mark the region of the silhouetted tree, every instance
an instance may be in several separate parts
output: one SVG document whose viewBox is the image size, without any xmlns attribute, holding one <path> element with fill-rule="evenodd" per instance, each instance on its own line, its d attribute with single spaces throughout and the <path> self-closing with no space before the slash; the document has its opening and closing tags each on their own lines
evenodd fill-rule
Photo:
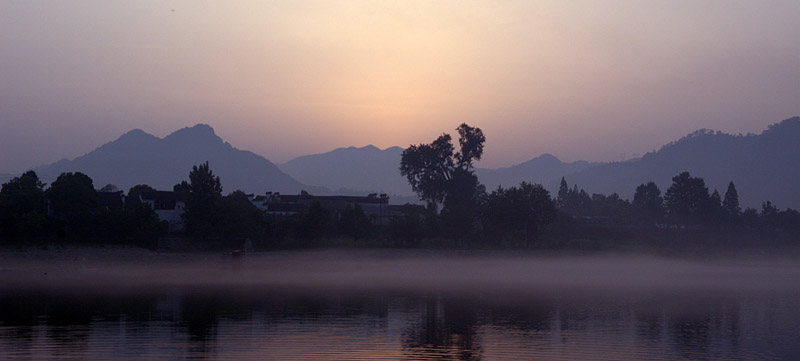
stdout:
<svg viewBox="0 0 800 361">
<path fill-rule="evenodd" d="M 40 232 L 45 223 L 45 208 L 44 183 L 40 181 L 35 171 L 28 171 L 19 177 L 15 177 L 7 183 L 3 184 L 0 190 L 0 230 L 5 235 L 35 235 Z"/>
<path fill-rule="evenodd" d="M 97 193 L 94 188 L 92 179 L 83 173 L 77 172 L 68 172 L 60 174 L 45 193 L 56 224 L 59 235 L 84 236 L 89 233 L 92 220 L 93 212 L 97 207 Z"/>
<path fill-rule="evenodd" d="M 569 188 L 564 176 L 562 176 L 556 202 L 556 206 L 560 209 L 566 209 L 569 201 L 568 199 L 570 194 L 569 193 Z"/>
<path fill-rule="evenodd" d="M 407 178 L 414 191 L 418 194 L 421 199 L 431 203 L 442 203 L 450 190 L 452 180 L 457 170 L 461 171 L 458 175 L 463 176 L 465 172 L 472 173 L 473 161 L 480 160 L 483 152 L 483 145 L 485 137 L 480 129 L 471 127 L 466 124 L 461 124 L 457 129 L 459 136 L 460 152 L 454 154 L 454 147 L 451 142 L 452 137 L 448 134 L 443 134 L 430 144 L 412 145 L 403 151 L 401 159 L 400 170 L 401 174 Z"/>
<path fill-rule="evenodd" d="M 426 235 L 431 236 L 432 234 L 431 230 L 426 227 L 426 221 L 431 221 L 427 218 L 432 218 L 435 222 L 436 212 L 428 212 L 424 206 L 406 203 L 401 210 L 402 216 L 393 218 L 388 228 L 388 232 L 391 237 L 396 240 L 398 246 L 414 246 L 420 238 Z"/>
<path fill-rule="evenodd" d="M 791 208 L 787 208 L 785 211 L 781 211 L 778 215 L 778 223 L 781 230 L 786 231 L 796 232 L 800 231 L 800 212 Z"/>
<path fill-rule="evenodd" d="M 612 193 L 611 195 L 597 194 L 592 194 L 591 204 L 592 210 L 590 215 L 597 217 L 606 217 L 611 222 L 618 224 L 627 222 L 630 218 L 630 204 L 627 200 L 621 199 L 617 193 Z"/>
<path fill-rule="evenodd" d="M 83 173 L 77 172 L 67 172 L 61 174 L 51 185 L 46 193 L 52 211 L 55 217 L 67 220 L 85 216 L 97 207 L 97 196 L 94 188 L 92 179 Z"/>
<path fill-rule="evenodd" d="M 371 228 L 371 224 L 360 205 L 356 203 L 355 205 L 349 204 L 342 210 L 338 224 L 339 231 L 343 234 L 347 234 L 357 240 L 367 234 Z"/>
<path fill-rule="evenodd" d="M 568 188 L 566 180 L 562 176 L 562 180 L 560 185 L 558 198 L 556 202 L 558 210 L 572 216 L 586 216 L 592 214 L 592 199 L 586 191 L 578 188 L 577 184 L 571 189 Z"/>
<path fill-rule="evenodd" d="M 548 226 L 555 217 L 555 206 L 547 190 L 539 184 L 532 184 L 523 181 L 519 187 L 512 187 L 505 189 L 501 187 L 483 197 L 481 217 L 486 231 L 491 235 L 501 236 L 510 235 L 520 238 L 528 245 L 537 235 L 540 230 Z"/>
<path fill-rule="evenodd" d="M 230 243 L 229 246 L 241 246 L 242 242 L 245 238 L 260 239 L 264 237 L 264 232 L 266 227 L 265 218 L 261 211 L 254 205 L 250 201 L 245 193 L 240 190 L 237 190 L 226 196 L 220 198 L 217 205 L 215 207 L 218 227 L 214 231 L 221 239 Z"/>
<path fill-rule="evenodd" d="M 653 182 L 647 182 L 649 183 L 639 185 L 636 189 L 631 207 L 635 213 L 637 219 L 641 222 L 653 223 L 659 221 L 663 216 L 664 211 L 663 206 L 663 199 L 661 196 L 661 192 L 657 185 Z"/>
<path fill-rule="evenodd" d="M 715 224 L 719 224 L 725 220 L 726 216 L 722 207 L 722 202 L 721 197 L 718 191 L 714 190 L 715 191 L 709 196 L 707 204 L 704 210 L 703 216 L 708 223 Z"/>
<path fill-rule="evenodd" d="M 473 162 L 481 159 L 485 137 L 480 128 L 471 127 L 466 124 L 462 124 L 458 127 L 460 152 L 454 152 L 450 134 L 443 134 L 430 144 L 412 145 L 403 151 L 401 159 L 400 173 L 407 178 L 414 191 L 424 200 L 430 204 L 443 203 L 442 216 L 443 223 L 453 236 L 460 238 L 471 231 L 477 212 L 477 200 L 483 189 L 479 184 L 473 170 Z"/>
<path fill-rule="evenodd" d="M 760 221 L 758 212 L 755 208 L 748 207 L 741 213 L 741 220 L 742 224 L 751 229 L 757 229 L 759 226 L 759 221 Z"/>
<path fill-rule="evenodd" d="M 319 201 L 316 200 L 311 203 L 306 211 L 300 215 L 299 221 L 296 226 L 295 231 L 295 236 L 304 239 L 308 242 L 324 235 L 330 222 L 330 213 L 323 207 Z"/>
<path fill-rule="evenodd" d="M 140 198 L 140 194 L 148 192 L 155 192 L 156 190 L 152 187 L 148 185 L 144 184 L 138 184 L 140 185 L 133 186 L 128 192 L 126 199 L 126 208 L 130 206 L 137 205 L 141 203 Z"/>
<path fill-rule="evenodd" d="M 472 232 L 474 223 L 478 216 L 479 198 L 485 191 L 484 187 L 478 183 L 477 177 L 470 171 L 458 168 L 453 173 L 444 202 L 441 214 L 441 218 L 444 228 L 448 235 L 457 239 L 462 240 Z"/>
<path fill-rule="evenodd" d="M 709 198 L 708 190 L 703 179 L 698 177 L 691 177 L 690 172 L 683 172 L 673 178 L 673 183 L 667 191 L 664 197 L 664 202 L 669 215 L 674 218 L 685 221 L 698 220 L 707 206 Z"/>
<path fill-rule="evenodd" d="M 190 180 L 187 207 L 185 215 L 188 231 L 193 234 L 205 237 L 213 233 L 218 223 L 218 218 L 215 216 L 217 204 L 221 197 L 222 191 L 222 187 L 219 177 L 214 175 L 209 167 L 208 161 L 198 166 L 194 166 L 189 175 Z M 186 187 L 182 183 L 175 186 L 179 189 L 183 189 Z"/>
<path fill-rule="evenodd" d="M 174 185 L 173 188 L 173 192 L 174 192 L 180 196 L 182 196 L 186 198 L 188 198 L 192 190 L 191 186 L 188 182 L 184 180 L 179 183 Z"/>
<path fill-rule="evenodd" d="M 100 192 L 116 192 L 119 190 L 117 186 L 113 184 L 106 184 L 106 185 L 102 187 L 99 191 Z"/>
<path fill-rule="evenodd" d="M 767 201 L 762 203 L 762 209 L 760 215 L 766 227 L 773 229 L 778 228 L 779 224 L 778 217 L 779 213 L 779 209 L 775 206 L 769 201 Z"/>
<path fill-rule="evenodd" d="M 729 184 L 723 200 L 722 207 L 729 217 L 734 218 L 738 217 L 741 211 L 739 204 L 738 193 L 732 180 Z"/>
</svg>

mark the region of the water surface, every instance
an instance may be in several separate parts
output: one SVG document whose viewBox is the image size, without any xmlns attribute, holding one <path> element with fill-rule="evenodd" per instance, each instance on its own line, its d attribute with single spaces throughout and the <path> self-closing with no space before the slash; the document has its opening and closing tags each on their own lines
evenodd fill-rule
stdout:
<svg viewBox="0 0 800 361">
<path fill-rule="evenodd" d="M 238 263 L 217 255 L 188 256 L 150 255 L 104 260 L 90 254 L 46 260 L 6 257 L 0 273 L 0 359 L 234 359 L 315 360 L 406 359 L 410 360 L 631 359 L 675 360 L 680 359 L 800 359 L 800 270 L 795 262 L 758 260 L 696 261 L 618 257 L 541 257 L 529 254 L 438 252 L 286 252 L 255 256 Z"/>
</svg>

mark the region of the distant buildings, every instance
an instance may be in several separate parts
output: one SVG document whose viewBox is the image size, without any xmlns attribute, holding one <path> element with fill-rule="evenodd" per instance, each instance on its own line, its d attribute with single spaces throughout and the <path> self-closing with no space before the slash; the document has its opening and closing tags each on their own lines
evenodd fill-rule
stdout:
<svg viewBox="0 0 800 361">
<path fill-rule="evenodd" d="M 125 196 L 123 195 L 123 191 L 104 192 L 100 191 L 102 192 L 97 192 L 97 201 L 98 207 L 103 209 L 110 210 L 122 210 L 125 206 Z"/>
<path fill-rule="evenodd" d="M 159 219 L 168 223 L 168 229 L 170 233 L 184 229 L 184 221 L 182 216 L 186 208 L 186 203 L 174 191 L 154 191 L 152 192 L 143 192 L 139 194 L 139 201 L 148 204 L 155 212 Z"/>
<path fill-rule="evenodd" d="M 289 216 L 306 211 L 312 203 L 319 202 L 322 207 L 333 212 L 333 216 L 338 219 L 347 206 L 360 206 L 367 218 L 374 224 L 387 224 L 391 219 L 402 215 L 400 206 L 389 206 L 389 197 L 385 194 L 370 194 L 366 196 L 315 196 L 304 192 L 297 195 L 283 195 L 279 193 L 267 192 L 266 194 L 257 196 L 253 194 L 248 195 L 248 200 L 257 208 L 272 216 Z M 176 193 L 172 191 L 141 192 L 138 197 L 140 202 L 148 204 L 155 212 L 159 219 L 168 223 L 169 232 L 181 231 L 185 226 L 183 217 L 186 207 L 186 202 Z M 122 208 L 124 204 L 124 198 L 121 191 L 117 192 L 98 193 L 102 196 L 98 201 L 100 205 L 109 209 Z"/>
<path fill-rule="evenodd" d="M 289 215 L 299 213 L 305 211 L 313 203 L 318 201 L 323 208 L 333 211 L 336 218 L 340 216 L 341 212 L 345 210 L 348 205 L 353 206 L 359 205 L 366 216 L 375 224 L 382 224 L 387 222 L 389 218 L 395 217 L 397 212 L 389 207 L 389 197 L 385 194 L 380 194 L 374 193 L 367 196 L 344 196 L 340 195 L 330 196 L 316 196 L 303 192 L 298 195 L 283 195 L 279 193 L 268 192 L 263 196 L 249 195 L 249 199 L 253 205 L 270 215 Z"/>
</svg>

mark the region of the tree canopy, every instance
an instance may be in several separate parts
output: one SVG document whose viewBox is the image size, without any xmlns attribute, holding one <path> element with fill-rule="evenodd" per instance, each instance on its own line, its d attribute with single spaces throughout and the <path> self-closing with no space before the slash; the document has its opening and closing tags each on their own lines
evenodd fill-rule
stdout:
<svg viewBox="0 0 800 361">
<path fill-rule="evenodd" d="M 453 181 L 457 171 L 461 171 L 459 176 L 463 176 L 467 173 L 472 174 L 473 170 L 473 163 L 481 158 L 485 141 L 485 137 L 480 128 L 470 126 L 464 123 L 458 127 L 460 151 L 456 152 L 450 134 L 443 134 L 429 144 L 412 145 L 403 151 L 401 159 L 400 170 L 401 174 L 407 178 L 414 191 L 418 194 L 421 199 L 431 203 L 442 203 L 447 195 L 452 192 Z"/>
<path fill-rule="evenodd" d="M 3 184 L 0 190 L 0 230 L 4 230 L 8 234 L 16 234 L 37 232 L 41 227 L 44 222 L 45 210 L 44 183 L 40 181 L 37 175 L 34 171 L 29 171 L 18 177 L 16 177 L 7 183 Z"/>
<path fill-rule="evenodd" d="M 47 197 L 50 202 L 50 206 L 52 211 L 57 218 L 69 220 L 70 219 L 77 218 L 89 213 L 97 207 L 97 193 L 94 188 L 92 179 L 88 176 L 80 172 L 68 172 L 60 174 L 47 191 Z"/>
<path fill-rule="evenodd" d="M 664 199 L 665 205 L 670 216 L 686 218 L 696 217 L 700 215 L 706 208 L 710 198 L 707 188 L 703 179 L 698 177 L 692 177 L 689 172 L 683 172 L 672 178 L 673 183 L 665 194 Z"/>
<path fill-rule="evenodd" d="M 189 175 L 190 182 L 188 184 L 184 181 L 173 188 L 178 192 L 188 190 L 188 197 L 185 218 L 187 222 L 187 227 L 190 233 L 206 237 L 213 232 L 219 220 L 215 215 L 218 203 L 222 196 L 222 189 L 220 178 L 214 175 L 207 162 L 199 165 L 195 165 Z"/>
</svg>

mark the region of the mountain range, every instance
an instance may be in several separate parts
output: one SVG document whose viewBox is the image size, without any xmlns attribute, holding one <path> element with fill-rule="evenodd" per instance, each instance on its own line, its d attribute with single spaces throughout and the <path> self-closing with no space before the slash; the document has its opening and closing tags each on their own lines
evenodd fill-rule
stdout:
<svg viewBox="0 0 800 361">
<path fill-rule="evenodd" d="M 664 146 L 660 150 L 646 154 L 639 159 L 623 162 L 608 163 L 567 175 L 569 185 L 575 184 L 591 193 L 617 193 L 623 198 L 632 199 L 637 185 L 653 180 L 663 192 L 671 185 L 671 178 L 683 171 L 689 171 L 693 176 L 704 178 L 710 193 L 715 189 L 724 195 L 729 182 L 733 181 L 737 189 L 741 205 L 760 209 L 761 203 L 768 200 L 780 208 L 790 207 L 795 209 L 800 208 L 800 117 L 793 117 L 772 125 L 760 134 L 733 135 L 707 130 L 699 130 Z M 550 184 L 551 190 L 555 184 Z"/>
<path fill-rule="evenodd" d="M 213 172 L 221 178 L 224 191 L 242 190 L 261 193 L 266 190 L 280 191 L 286 193 L 297 193 L 302 189 L 313 190 L 283 172 L 275 165 L 265 158 L 251 152 L 237 149 L 222 140 L 208 124 L 199 124 L 175 131 L 162 139 L 138 129 L 127 132 L 114 141 L 107 143 L 84 155 L 71 160 L 64 159 L 52 164 L 33 168 L 45 182 L 52 182 L 60 173 L 80 171 L 92 177 L 97 188 L 107 184 L 113 184 L 124 190 L 138 184 L 147 184 L 161 190 L 171 190 L 173 185 L 187 179 L 192 166 L 208 161 Z"/>
<path fill-rule="evenodd" d="M 372 145 L 368 145 L 360 148 L 355 147 L 341 148 L 325 153 L 302 156 L 279 165 L 280 169 L 304 184 L 324 186 L 332 190 L 348 192 L 354 190 L 401 195 L 413 195 L 412 189 L 406 179 L 399 174 L 399 166 L 403 149 L 399 147 L 392 147 L 382 150 Z"/>
<path fill-rule="evenodd" d="M 510 167 L 495 169 L 476 168 L 479 180 L 490 191 L 499 186 L 510 187 L 524 181 L 543 184 L 553 195 L 557 192 L 561 178 L 565 177 L 570 186 L 575 184 L 590 193 L 618 194 L 623 198 L 632 199 L 637 185 L 654 181 L 664 194 L 675 176 L 684 170 L 705 180 L 710 192 L 717 189 L 723 196 L 731 180 L 736 185 L 742 205 L 759 208 L 762 202 L 769 200 L 780 207 L 800 208 L 800 144 L 800 117 L 794 117 L 772 125 L 760 134 L 733 135 L 707 130 L 699 130 L 642 157 L 622 162 L 597 163 L 582 161 L 567 163 L 550 154 L 544 154 L 525 162 Z M 283 171 L 304 183 L 332 188 L 368 190 L 411 196 L 411 189 L 397 170 L 403 148 L 393 147 L 382 150 L 370 145 L 360 148 L 341 148 L 326 153 L 302 156 L 279 166 Z"/>
<path fill-rule="evenodd" d="M 192 166 L 208 161 L 214 173 L 220 176 L 225 191 L 241 190 L 260 194 L 268 190 L 292 194 L 304 189 L 314 194 L 346 194 L 389 193 L 393 204 L 416 200 L 407 181 L 400 176 L 398 168 L 403 149 L 399 147 L 380 149 L 374 146 L 339 148 L 326 153 L 303 156 L 277 166 L 262 156 L 235 148 L 218 137 L 209 125 L 200 124 L 178 130 L 162 139 L 136 129 L 80 157 L 34 168 L 45 182 L 52 182 L 61 172 L 80 171 L 92 177 L 97 187 L 110 183 L 125 189 L 137 184 L 148 184 L 158 189 L 171 189 L 174 184 L 187 179 Z M 674 176 L 683 171 L 704 178 L 711 192 L 716 188 L 723 195 L 730 180 L 736 183 L 742 206 L 760 207 L 761 202 L 769 200 L 779 207 L 800 208 L 800 117 L 794 117 L 773 125 L 760 134 L 734 135 L 703 130 L 692 133 L 640 158 L 623 162 L 595 163 L 581 161 L 566 163 L 549 154 L 543 154 L 530 160 L 510 167 L 495 169 L 476 168 L 479 179 L 490 191 L 500 185 L 507 187 L 525 181 L 542 184 L 555 195 L 561 177 L 565 177 L 570 186 L 574 184 L 590 193 L 617 193 L 623 198 L 632 199 L 636 186 L 653 180 L 665 192 Z"/>
</svg>

